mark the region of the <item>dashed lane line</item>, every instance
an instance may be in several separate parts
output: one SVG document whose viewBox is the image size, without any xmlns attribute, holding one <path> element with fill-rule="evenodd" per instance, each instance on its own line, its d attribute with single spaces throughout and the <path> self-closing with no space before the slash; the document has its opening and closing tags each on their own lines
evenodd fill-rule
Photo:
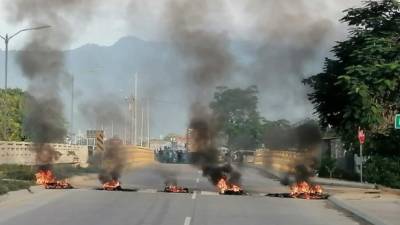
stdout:
<svg viewBox="0 0 400 225">
<path fill-rule="evenodd" d="M 186 217 L 184 223 L 184 225 L 190 225 L 191 221 L 191 217 Z"/>
</svg>

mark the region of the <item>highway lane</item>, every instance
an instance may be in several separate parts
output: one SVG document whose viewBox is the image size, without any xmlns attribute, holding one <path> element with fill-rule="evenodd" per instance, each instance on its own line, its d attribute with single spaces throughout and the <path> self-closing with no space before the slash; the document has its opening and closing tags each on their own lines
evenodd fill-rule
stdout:
<svg viewBox="0 0 400 225">
<path fill-rule="evenodd" d="M 276 191 L 284 191 L 287 187 L 282 187 L 278 182 L 262 176 L 255 169 L 247 168 L 242 168 L 244 187 L 248 189 L 252 194 L 248 196 L 221 196 L 216 193 L 213 186 L 201 174 L 197 169 L 187 165 L 165 165 L 153 166 L 147 168 L 125 173 L 122 179 L 124 186 L 140 188 L 138 192 L 115 192 L 97 191 L 92 189 L 56 190 L 42 190 L 28 198 L 20 200 L 16 203 L 11 200 L 0 202 L 0 225 L 41 225 L 45 224 L 58 225 L 108 225 L 112 224 L 131 225 L 258 225 L 286 225 L 335 224 L 351 225 L 359 223 L 352 218 L 335 209 L 326 201 L 316 201 L 293 199 L 269 198 L 258 194 Z M 164 177 L 175 176 L 180 184 L 198 190 L 191 194 L 183 194 L 161 193 L 156 191 L 163 188 Z"/>
</svg>

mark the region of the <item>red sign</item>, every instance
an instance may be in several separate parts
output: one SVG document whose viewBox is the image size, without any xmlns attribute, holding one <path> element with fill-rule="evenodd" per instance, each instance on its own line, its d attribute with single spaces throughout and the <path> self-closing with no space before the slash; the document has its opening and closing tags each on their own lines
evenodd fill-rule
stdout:
<svg viewBox="0 0 400 225">
<path fill-rule="evenodd" d="M 358 139 L 360 143 L 360 144 L 364 144 L 365 140 L 365 134 L 363 130 L 359 129 L 358 134 Z"/>
</svg>

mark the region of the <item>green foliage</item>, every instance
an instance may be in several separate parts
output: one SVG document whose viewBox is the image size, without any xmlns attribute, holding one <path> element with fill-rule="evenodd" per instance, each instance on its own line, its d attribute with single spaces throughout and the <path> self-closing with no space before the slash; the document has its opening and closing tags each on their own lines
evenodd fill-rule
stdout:
<svg viewBox="0 0 400 225">
<path fill-rule="evenodd" d="M 12 179 L 21 180 L 33 181 L 35 178 L 35 173 L 34 168 L 30 167 L 32 166 L 22 165 L 7 164 L 3 164 L 1 165 L 0 166 L 0 178 Z"/>
<path fill-rule="evenodd" d="M 324 156 L 326 157 L 322 157 L 320 164 L 319 172 L 320 176 L 329 176 L 329 178 L 332 178 L 334 173 L 336 169 L 336 159 L 332 158 L 328 156 Z"/>
<path fill-rule="evenodd" d="M 24 140 L 22 133 L 23 110 L 24 96 L 24 92 L 19 89 L 7 89 L 7 91 L 1 88 L 0 93 L 0 140 L 15 141 L 19 141 Z M 6 124 L 8 128 L 7 131 L 7 138 L 5 135 L 4 128 Z"/>
<path fill-rule="evenodd" d="M 367 161 L 364 168 L 364 175 L 366 180 L 371 183 L 376 183 L 395 188 L 400 188 L 400 157 L 393 157 L 371 156 Z"/>
<path fill-rule="evenodd" d="M 26 189 L 33 185 L 33 182 L 29 181 L 11 180 L 0 180 L 0 195 L 5 194 L 10 191 L 14 191 L 22 189 Z"/>
<path fill-rule="evenodd" d="M 357 145 L 356 134 L 358 127 L 365 128 L 368 142 L 376 141 L 369 138 L 376 136 L 391 138 L 399 135 L 391 130 L 395 113 L 400 111 L 400 3 L 395 0 L 385 0 L 381 1 L 367 1 L 362 8 L 351 8 L 345 11 L 346 15 L 341 21 L 347 23 L 351 28 L 349 39 L 338 43 L 332 50 L 336 58 L 325 60 L 325 66 L 323 72 L 303 81 L 314 89 L 309 96 L 319 116 L 321 124 L 325 127 L 332 126 L 348 146 L 352 143 Z M 371 143 L 370 148 L 376 145 Z"/>
<path fill-rule="evenodd" d="M 4 164 L 0 165 L 0 195 L 12 191 L 29 188 L 34 182 L 35 177 L 33 168 L 31 166 L 23 165 Z"/>
<path fill-rule="evenodd" d="M 256 86 L 251 86 L 245 89 L 236 88 L 234 89 L 229 89 L 225 87 L 218 87 L 214 95 L 214 99 L 210 104 L 210 108 L 212 109 L 220 130 L 228 137 L 228 147 L 231 149 L 254 149 L 260 145 L 262 141 L 263 131 L 263 118 L 261 118 L 257 110 L 258 98 L 257 96 L 258 90 Z"/>
</svg>

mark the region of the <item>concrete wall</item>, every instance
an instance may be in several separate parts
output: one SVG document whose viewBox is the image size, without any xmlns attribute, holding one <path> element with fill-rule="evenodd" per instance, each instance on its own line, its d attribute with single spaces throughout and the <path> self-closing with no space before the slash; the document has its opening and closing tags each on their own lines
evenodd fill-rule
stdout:
<svg viewBox="0 0 400 225">
<path fill-rule="evenodd" d="M 14 164 L 35 165 L 37 164 L 36 159 L 36 153 L 32 149 L 33 144 L 30 142 L 8 142 L 0 141 L 0 164 Z M 81 145 L 57 144 L 50 144 L 60 156 L 57 160 L 53 162 L 56 164 L 67 163 L 78 164 L 84 167 L 87 166 L 88 156 L 88 151 L 87 146 Z"/>
</svg>

